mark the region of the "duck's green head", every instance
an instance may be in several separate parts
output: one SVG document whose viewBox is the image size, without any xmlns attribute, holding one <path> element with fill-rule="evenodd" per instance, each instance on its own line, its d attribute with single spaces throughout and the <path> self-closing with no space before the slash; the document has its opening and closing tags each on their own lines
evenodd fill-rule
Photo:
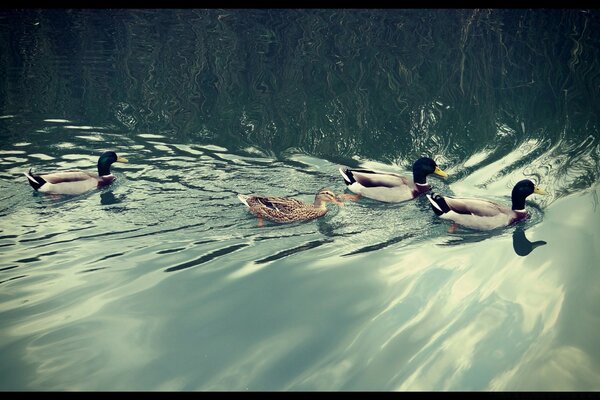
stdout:
<svg viewBox="0 0 600 400">
<path fill-rule="evenodd" d="M 426 184 L 426 176 L 430 174 L 434 174 L 442 177 L 446 177 L 449 175 L 440 168 L 432 158 L 426 157 L 422 157 L 417 160 L 413 165 L 413 179 L 415 183 Z"/>
<path fill-rule="evenodd" d="M 529 179 L 525 179 L 518 182 L 514 186 L 511 194 L 512 202 L 512 210 L 523 210 L 525 207 L 525 199 L 530 195 L 535 193 L 536 194 L 546 195 L 547 193 L 542 189 L 537 186 Z"/>
<path fill-rule="evenodd" d="M 114 151 L 105 151 L 100 157 L 98 161 L 98 172 L 100 176 L 110 175 L 110 166 L 115 162 L 123 162 L 125 163 L 129 161 L 126 158 L 118 156 Z"/>
</svg>

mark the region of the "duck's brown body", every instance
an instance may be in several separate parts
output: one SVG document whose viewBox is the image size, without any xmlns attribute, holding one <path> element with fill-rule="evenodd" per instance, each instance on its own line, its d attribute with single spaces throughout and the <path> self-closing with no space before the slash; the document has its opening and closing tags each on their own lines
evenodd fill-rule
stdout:
<svg viewBox="0 0 600 400">
<path fill-rule="evenodd" d="M 287 223 L 318 218 L 324 216 L 327 212 L 324 202 L 320 207 L 316 207 L 312 204 L 309 204 L 293 198 L 274 197 L 248 196 L 245 202 L 252 213 L 258 216 L 280 223 Z"/>
<path fill-rule="evenodd" d="M 311 204 L 289 197 L 243 195 L 239 194 L 238 197 L 259 220 L 259 225 L 262 225 L 262 217 L 278 223 L 288 223 L 315 219 L 324 216 L 327 212 L 326 202 L 333 202 L 341 206 L 342 203 L 337 200 L 334 193 L 327 189 L 321 189 L 315 196 L 315 202 Z"/>
</svg>

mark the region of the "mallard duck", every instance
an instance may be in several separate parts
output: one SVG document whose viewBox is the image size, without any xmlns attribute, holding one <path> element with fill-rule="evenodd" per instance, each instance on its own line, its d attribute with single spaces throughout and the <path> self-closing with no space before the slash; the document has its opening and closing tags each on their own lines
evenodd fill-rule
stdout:
<svg viewBox="0 0 600 400">
<path fill-rule="evenodd" d="M 327 201 L 339 205 L 343 205 L 331 190 L 324 188 L 316 193 L 313 205 L 290 197 L 260 196 L 238 194 L 238 197 L 258 219 L 258 226 L 263 226 L 263 218 L 280 223 L 288 223 L 313 219 L 324 216 L 328 210 L 326 206 Z"/>
<path fill-rule="evenodd" d="M 534 184 L 531 180 L 526 179 L 518 182 L 514 187 L 511 194 L 512 200 L 512 208 L 488 200 L 475 198 L 456 198 L 448 196 L 444 196 L 434 193 L 426 195 L 431 204 L 431 207 L 435 214 L 441 218 L 450 220 L 457 224 L 473 229 L 482 230 L 489 230 L 510 225 L 514 223 L 525 219 L 529 217 L 529 213 L 525 208 L 525 198 L 533 193 L 545 195 L 545 191 Z"/>
<path fill-rule="evenodd" d="M 34 174 L 31 171 L 24 173 L 32 187 L 37 191 L 50 194 L 68 194 L 70 195 L 83 193 L 92 189 L 99 188 L 108 185 L 113 182 L 116 178 L 110 171 L 110 166 L 115 162 L 129 162 L 123 157 L 118 156 L 114 151 L 107 151 L 100 156 L 97 165 L 98 173 L 89 172 L 78 170 L 59 171 L 41 174 Z"/>
<path fill-rule="evenodd" d="M 413 179 L 395 173 L 383 172 L 361 169 L 339 168 L 348 189 L 358 195 L 355 199 L 357 199 L 361 196 L 384 202 L 401 202 L 413 199 L 430 190 L 431 186 L 427 183 L 426 178 L 428 174 L 435 174 L 442 177 L 446 177 L 449 175 L 440 169 L 433 159 L 424 157 L 417 160 L 413 165 Z"/>
</svg>

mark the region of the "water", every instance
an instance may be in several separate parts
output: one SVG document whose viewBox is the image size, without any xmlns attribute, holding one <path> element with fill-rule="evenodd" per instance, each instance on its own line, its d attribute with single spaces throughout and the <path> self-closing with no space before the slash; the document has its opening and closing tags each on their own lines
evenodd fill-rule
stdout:
<svg viewBox="0 0 600 400">
<path fill-rule="evenodd" d="M 146 10 L 2 10 L 0 17 L 2 83 L 0 105 L 0 390 L 329 390 L 542 390 L 600 390 L 600 329 L 598 180 L 600 171 L 598 123 L 599 73 L 598 11 L 594 10 Z M 283 226 L 267 222 L 262 229 L 237 199 L 236 193 L 287 195 L 310 201 L 321 187 L 345 191 L 338 166 L 361 166 L 405 173 L 420 155 L 432 156 L 449 175 L 449 179 L 428 178 L 437 192 L 484 197 L 508 203 L 512 184 L 524 178 L 535 179 L 550 195 L 527 198 L 532 218 L 516 226 L 484 233 L 463 229 L 448 234 L 449 224 L 433 215 L 424 197 L 401 205 L 362 200 L 331 208 L 325 218 Z M 34 193 L 23 174 L 24 170 L 93 169 L 99 153 L 110 148 L 130 161 L 112 166 L 118 181 L 109 187 L 72 198 Z"/>
</svg>

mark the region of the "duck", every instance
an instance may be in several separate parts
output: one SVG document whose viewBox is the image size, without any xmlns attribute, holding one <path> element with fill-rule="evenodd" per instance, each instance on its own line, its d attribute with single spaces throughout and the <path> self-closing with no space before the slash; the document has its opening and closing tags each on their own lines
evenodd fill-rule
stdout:
<svg viewBox="0 0 600 400">
<path fill-rule="evenodd" d="M 342 206 L 342 202 L 338 200 L 334 192 L 327 188 L 322 188 L 315 195 L 314 203 L 310 204 L 291 197 L 263 196 L 238 194 L 239 200 L 246 205 L 249 211 L 256 215 L 258 219 L 258 227 L 263 226 L 263 218 L 279 223 L 290 223 L 310 220 L 324 216 L 328 211 L 325 203 L 330 202 Z"/>
<path fill-rule="evenodd" d="M 525 219 L 529 218 L 529 214 L 525 207 L 525 200 L 529 195 L 534 194 L 547 195 L 545 191 L 534 184 L 535 183 L 527 178 L 516 183 L 513 188 L 511 194 L 512 203 L 511 207 L 490 200 L 477 198 L 460 198 L 448 196 L 444 196 L 435 193 L 425 194 L 428 200 L 434 213 L 442 219 L 450 220 L 458 225 L 477 230 L 490 230 L 508 226 Z"/>
<path fill-rule="evenodd" d="M 97 173 L 78 170 L 57 171 L 39 174 L 32 173 L 31 167 L 25 174 L 31 187 L 36 191 L 48 194 L 59 194 L 74 195 L 83 193 L 94 189 L 101 188 L 110 184 L 117 178 L 111 174 L 110 168 L 113 163 L 118 162 L 129 162 L 126 158 L 119 156 L 113 151 L 107 151 L 100 155 L 97 165 Z"/>
<path fill-rule="evenodd" d="M 445 178 L 449 175 L 441 169 L 432 158 L 426 157 L 422 157 L 415 161 L 412 168 L 413 174 L 412 179 L 395 173 L 374 171 L 372 170 L 362 169 L 338 168 L 348 189 L 356 194 L 355 196 L 350 195 L 346 197 L 357 200 L 362 196 L 379 201 L 392 203 L 412 200 L 429 191 L 431 188 L 426 179 L 429 174 L 434 174 Z"/>
</svg>

